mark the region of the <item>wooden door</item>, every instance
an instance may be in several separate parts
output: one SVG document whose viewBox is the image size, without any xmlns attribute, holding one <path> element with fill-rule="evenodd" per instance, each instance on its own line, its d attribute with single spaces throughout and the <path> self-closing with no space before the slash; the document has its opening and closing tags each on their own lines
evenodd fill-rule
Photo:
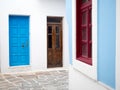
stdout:
<svg viewBox="0 0 120 90">
<path fill-rule="evenodd" d="M 16 66 L 25 65 L 29 65 L 29 16 L 16 16 L 13 15 L 9 16 L 9 48 L 10 62 L 10 66 Z"/>
<path fill-rule="evenodd" d="M 62 65 L 62 28 L 61 24 L 48 24 L 47 27 L 47 65 L 48 69 L 50 67 L 61 67 Z"/>
</svg>

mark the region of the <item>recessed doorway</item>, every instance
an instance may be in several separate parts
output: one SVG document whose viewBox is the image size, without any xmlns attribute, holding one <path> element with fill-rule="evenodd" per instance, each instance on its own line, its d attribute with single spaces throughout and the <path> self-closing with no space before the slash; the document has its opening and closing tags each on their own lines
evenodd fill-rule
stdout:
<svg viewBox="0 0 120 90">
<path fill-rule="evenodd" d="M 62 43 L 62 17 L 47 17 L 47 66 L 48 68 L 55 67 L 62 67 L 63 63 L 62 62 L 62 46 L 63 48 Z"/>
</svg>

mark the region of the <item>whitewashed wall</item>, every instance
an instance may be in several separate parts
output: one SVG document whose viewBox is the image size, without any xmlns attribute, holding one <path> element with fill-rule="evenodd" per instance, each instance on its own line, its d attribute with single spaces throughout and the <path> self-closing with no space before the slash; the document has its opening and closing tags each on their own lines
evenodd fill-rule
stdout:
<svg viewBox="0 0 120 90">
<path fill-rule="evenodd" d="M 40 70 L 47 69 L 47 35 L 46 29 L 47 21 L 46 23 L 47 16 L 60 16 L 64 17 L 63 20 L 63 66 L 66 67 L 69 65 L 69 61 L 68 46 L 68 29 L 66 20 L 65 5 L 65 0 L 0 0 L 0 46 L 1 50 L 0 51 L 1 55 L 0 59 L 1 61 L 0 66 L 1 64 L 1 72 L 5 73 L 10 72 L 18 72 L 26 70 Z M 16 15 L 29 15 L 30 17 L 30 66 L 16 67 L 10 67 L 9 64 L 9 25 L 9 20 L 8 16 L 11 14 Z"/>
<path fill-rule="evenodd" d="M 120 88 L 120 0 L 116 0 L 116 90 L 119 90 Z"/>
<path fill-rule="evenodd" d="M 0 73 L 1 71 L 1 51 L 0 53 Z M 0 51 L 1 49 L 1 45 L 0 46 Z M 1 32 L 1 27 L 0 30 Z M 1 39 L 1 35 L 0 37 Z M 1 43 L 1 40 L 0 42 Z"/>
</svg>

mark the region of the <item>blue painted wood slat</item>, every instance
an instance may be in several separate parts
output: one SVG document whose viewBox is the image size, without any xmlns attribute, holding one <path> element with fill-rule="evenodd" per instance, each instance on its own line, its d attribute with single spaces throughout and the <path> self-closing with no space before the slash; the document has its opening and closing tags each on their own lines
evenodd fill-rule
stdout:
<svg viewBox="0 0 120 90">
<path fill-rule="evenodd" d="M 10 15 L 9 18 L 9 52 L 10 62 L 10 66 L 16 66 L 25 65 L 29 65 L 29 16 L 22 16 Z"/>
</svg>

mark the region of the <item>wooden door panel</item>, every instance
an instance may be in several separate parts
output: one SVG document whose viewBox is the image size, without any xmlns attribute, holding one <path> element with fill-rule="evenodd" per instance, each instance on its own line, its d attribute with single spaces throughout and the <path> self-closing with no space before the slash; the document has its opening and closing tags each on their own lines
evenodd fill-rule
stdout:
<svg viewBox="0 0 120 90">
<path fill-rule="evenodd" d="M 52 38 L 53 32 L 53 26 L 52 25 L 48 25 L 47 28 L 47 56 L 48 60 L 47 63 L 50 67 L 52 65 L 53 55 L 53 48 L 52 50 L 53 46 L 53 36 Z"/>
<path fill-rule="evenodd" d="M 56 68 L 57 67 L 58 67 L 62 66 L 62 57 L 60 51 L 55 51 L 54 60 Z"/>
<path fill-rule="evenodd" d="M 53 52 L 50 50 L 48 50 L 48 61 L 47 63 L 50 67 L 53 63 L 52 61 L 53 59 Z"/>
<path fill-rule="evenodd" d="M 29 65 L 29 16 L 18 16 L 10 15 L 9 18 L 9 44 L 10 42 L 9 47 L 9 51 L 10 55 L 9 53 L 10 57 L 9 55 L 10 59 L 10 66 L 26 65 Z"/>
<path fill-rule="evenodd" d="M 60 25 L 58 24 L 51 24 L 49 25 L 48 23 L 47 32 L 48 32 L 47 35 L 47 42 L 48 42 L 47 45 L 48 45 L 47 52 L 48 64 L 47 62 L 48 65 L 46 66 L 51 67 L 61 67 L 62 65 L 62 32 L 61 23 Z M 52 27 L 52 31 L 51 33 L 50 27 Z M 52 39 L 49 38 L 51 38 L 52 36 Z M 48 40 L 53 40 L 51 41 Z M 50 36 L 51 34 L 51 37 Z M 52 47 L 49 47 L 50 46 Z"/>
<path fill-rule="evenodd" d="M 54 58 L 56 62 L 56 66 L 62 66 L 62 41 L 61 43 L 62 38 L 61 37 L 62 35 L 61 30 L 62 32 L 61 25 L 54 25 L 54 27 L 55 31 L 54 29 L 55 35 L 55 49 L 54 47 L 55 51 L 54 49 L 55 55 L 54 53 Z"/>
</svg>

